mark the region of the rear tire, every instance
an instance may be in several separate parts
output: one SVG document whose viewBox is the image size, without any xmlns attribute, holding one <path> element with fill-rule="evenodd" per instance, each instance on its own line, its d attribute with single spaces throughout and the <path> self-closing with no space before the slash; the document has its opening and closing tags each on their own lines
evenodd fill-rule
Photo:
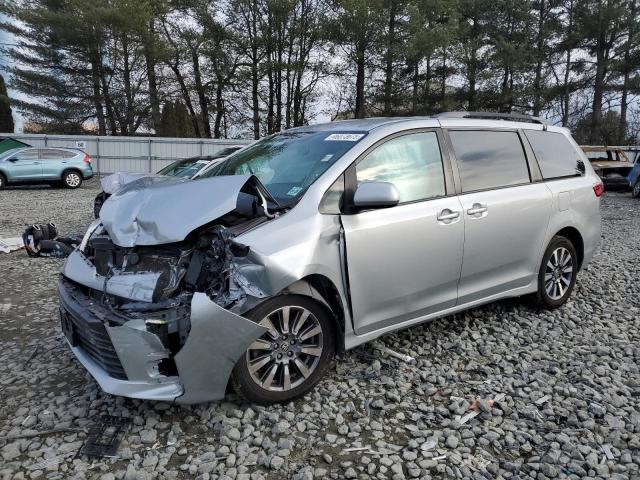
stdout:
<svg viewBox="0 0 640 480">
<path fill-rule="evenodd" d="M 233 369 L 232 384 L 236 392 L 248 401 L 263 405 L 291 400 L 309 391 L 321 379 L 334 356 L 335 350 L 335 332 L 333 320 L 325 307 L 306 296 L 287 294 L 267 300 L 245 316 L 256 322 L 268 326 L 269 330 L 242 355 Z"/>
<path fill-rule="evenodd" d="M 1 190 L 5 187 L 7 183 L 6 179 L 3 174 L 0 173 L 0 190 Z"/>
<path fill-rule="evenodd" d="M 638 179 L 632 189 L 632 197 L 637 199 L 640 198 L 640 179 Z"/>
<path fill-rule="evenodd" d="M 554 309 L 563 305 L 569 298 L 575 285 L 578 268 L 578 257 L 574 246 L 567 238 L 560 236 L 555 236 L 548 245 L 539 268 L 538 279 L 538 290 L 533 296 L 533 300 L 539 307 L 547 309 Z"/>
<path fill-rule="evenodd" d="M 82 175 L 78 171 L 72 170 L 68 170 L 63 173 L 62 178 L 62 183 L 65 188 L 74 189 L 79 187 L 82 183 Z"/>
</svg>

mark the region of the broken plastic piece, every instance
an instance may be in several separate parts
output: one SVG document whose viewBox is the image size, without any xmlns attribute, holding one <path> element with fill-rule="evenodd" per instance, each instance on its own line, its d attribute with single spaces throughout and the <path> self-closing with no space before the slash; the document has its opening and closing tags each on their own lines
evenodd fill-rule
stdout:
<svg viewBox="0 0 640 480">
<path fill-rule="evenodd" d="M 365 446 L 367 447 L 355 447 L 343 449 L 342 452 L 343 454 L 346 453 L 363 451 L 367 451 L 371 450 L 371 447 L 369 446 Z"/>
<path fill-rule="evenodd" d="M 109 416 L 105 415 L 100 417 L 99 421 L 91 427 L 87 439 L 79 451 L 79 455 L 85 455 L 93 457 L 115 457 L 120 443 L 127 431 L 130 423 L 129 419 L 121 417 Z"/>
<path fill-rule="evenodd" d="M 382 352 L 408 363 L 412 364 L 416 363 L 416 359 L 408 355 L 392 350 L 387 347 L 380 345 L 376 345 L 376 348 Z"/>
<path fill-rule="evenodd" d="M 615 458 L 612 452 L 610 444 L 605 444 L 601 446 L 601 448 L 607 459 L 608 460 L 614 460 Z"/>
<path fill-rule="evenodd" d="M 0 252 L 5 253 L 10 253 L 10 252 L 24 248 L 24 243 L 21 237 L 10 237 L 8 238 L 4 238 L 0 239 Z"/>
<path fill-rule="evenodd" d="M 428 439 L 427 441 L 423 443 L 420 447 L 421 450 L 426 451 L 434 449 L 437 445 L 437 443 L 435 439 Z"/>
<path fill-rule="evenodd" d="M 537 400 L 535 402 L 536 405 L 541 405 L 545 403 L 549 400 L 551 399 L 551 395 L 546 395 Z"/>
</svg>

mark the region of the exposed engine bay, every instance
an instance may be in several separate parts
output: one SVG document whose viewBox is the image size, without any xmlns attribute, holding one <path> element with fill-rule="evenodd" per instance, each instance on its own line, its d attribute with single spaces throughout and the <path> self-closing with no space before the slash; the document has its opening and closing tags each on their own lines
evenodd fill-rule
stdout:
<svg viewBox="0 0 640 480">
<path fill-rule="evenodd" d="M 205 293 L 210 299 L 225 309 L 238 313 L 246 311 L 245 304 L 264 296 L 257 287 L 251 286 L 240 274 L 234 260 L 247 256 L 248 247 L 235 242 L 234 237 L 269 220 L 259 201 L 247 194 L 240 194 L 238 208 L 214 222 L 191 233 L 181 242 L 151 246 L 122 247 L 115 244 L 103 228 L 98 227 L 87 241 L 83 252 L 85 257 L 95 268 L 97 274 L 104 278 L 101 290 L 90 289 L 90 295 L 105 306 L 123 322 L 139 318 L 145 320 L 148 330 L 158 335 L 164 345 L 175 354 L 184 343 L 190 330 L 189 316 L 191 299 L 195 292 Z M 109 293 L 108 284 L 134 278 L 128 295 L 122 296 Z M 135 300 L 136 291 L 142 288 L 140 280 L 149 282 L 151 296 L 142 301 Z"/>
</svg>

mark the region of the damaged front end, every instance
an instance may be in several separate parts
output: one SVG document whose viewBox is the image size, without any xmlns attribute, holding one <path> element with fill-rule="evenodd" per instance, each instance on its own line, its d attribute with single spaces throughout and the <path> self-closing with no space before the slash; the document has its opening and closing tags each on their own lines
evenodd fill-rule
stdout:
<svg viewBox="0 0 640 480">
<path fill-rule="evenodd" d="M 217 177 L 189 183 L 179 181 L 168 186 L 150 186 L 148 178 L 129 184 L 105 203 L 100 218 L 91 225 L 78 249 L 69 256 L 59 282 L 60 307 L 63 329 L 74 352 L 106 392 L 136 398 L 197 403 L 223 398 L 231 371 L 236 361 L 254 340 L 263 335 L 267 329 L 241 316 L 268 295 L 244 277 L 236 265 L 247 262 L 248 248 L 234 241 L 235 237 L 273 218 L 264 189 L 254 177 Z M 172 215 L 171 205 L 177 203 L 183 207 L 179 217 Z M 227 200 L 233 194 L 236 201 Z"/>
</svg>

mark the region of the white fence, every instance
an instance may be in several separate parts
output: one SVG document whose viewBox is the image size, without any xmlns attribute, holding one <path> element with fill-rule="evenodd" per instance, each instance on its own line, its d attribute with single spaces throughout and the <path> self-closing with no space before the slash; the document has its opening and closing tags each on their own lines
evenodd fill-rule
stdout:
<svg viewBox="0 0 640 480">
<path fill-rule="evenodd" d="M 175 160 L 195 156 L 212 155 L 227 147 L 248 144 L 252 141 L 244 140 L 145 137 L 95 136 L 71 135 L 19 134 L 0 134 L 0 139 L 10 137 L 36 147 L 75 147 L 84 149 L 91 157 L 94 171 L 99 174 L 110 173 L 117 171 L 140 172 L 156 172 Z"/>
</svg>

